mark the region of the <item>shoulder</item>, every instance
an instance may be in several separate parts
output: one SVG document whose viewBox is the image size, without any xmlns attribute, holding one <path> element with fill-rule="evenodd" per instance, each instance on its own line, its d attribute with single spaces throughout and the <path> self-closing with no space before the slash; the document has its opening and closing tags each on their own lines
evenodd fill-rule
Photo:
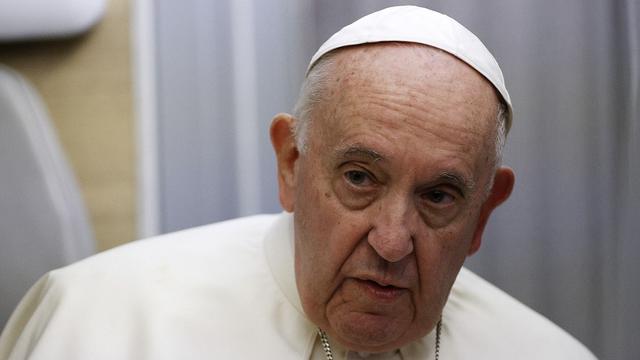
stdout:
<svg viewBox="0 0 640 360">
<path fill-rule="evenodd" d="M 49 283 L 63 289 L 67 293 L 86 290 L 103 291 L 127 290 L 136 292 L 141 288 L 153 294 L 154 287 L 184 286 L 206 275 L 209 281 L 216 278 L 216 274 L 223 272 L 225 277 L 242 276 L 243 272 L 250 271 L 256 267 L 239 265 L 246 263 L 255 265 L 261 258 L 261 243 L 265 232 L 275 218 L 270 215 L 259 215 L 250 217 L 235 219 L 132 242 L 90 257 L 66 267 L 51 272 L 48 276 Z"/>
<path fill-rule="evenodd" d="M 206 285 L 210 287 L 221 287 L 238 283 L 244 277 L 255 277 L 255 272 L 263 271 L 262 241 L 266 231 L 276 219 L 274 215 L 257 215 L 198 227 L 133 242 L 96 255 L 61 269 L 49 273 L 49 282 L 57 287 L 64 288 L 65 294 L 71 295 L 78 291 L 84 299 L 88 290 L 113 294 L 126 291 L 137 298 L 130 296 L 128 300 L 152 298 L 160 292 L 165 293 L 172 291 L 185 293 L 192 288 L 200 288 Z"/>
<path fill-rule="evenodd" d="M 596 359 L 593 355 L 577 340 L 549 320 L 467 269 L 462 268 L 452 290 L 443 314 L 444 331 L 449 332 L 453 347 L 463 349 L 472 349 L 477 353 L 485 353 L 495 358 L 537 359 L 541 358 L 562 359 Z"/>
<path fill-rule="evenodd" d="M 262 249 L 262 238 L 277 216 L 262 215 L 228 221 L 134 242 L 99 254 L 46 275 L 30 290 L 14 313 L 0 341 L 0 359 L 9 354 L 29 354 L 32 359 L 58 358 L 54 354 L 74 353 L 80 357 L 101 352 L 100 358 L 130 358 L 137 351 L 147 352 L 146 358 L 168 358 L 188 348 L 195 352 L 211 351 L 211 336 L 226 340 L 231 332 L 252 332 L 245 320 L 283 300 L 269 272 Z M 163 349 L 163 354 L 155 353 Z"/>
<path fill-rule="evenodd" d="M 259 215 L 230 220 L 171 233 L 132 242 L 98 254 L 51 273 L 56 279 L 63 280 L 70 278 L 80 278 L 106 272 L 111 276 L 123 273 L 130 275 L 151 270 L 158 270 L 166 266 L 170 266 L 174 269 L 188 269 L 199 266 L 201 260 L 212 267 L 219 266 L 220 262 L 212 262 L 212 257 L 218 260 L 228 259 L 231 254 L 238 256 L 251 256 L 260 251 L 260 244 L 266 230 L 276 218 L 272 215 Z"/>
</svg>

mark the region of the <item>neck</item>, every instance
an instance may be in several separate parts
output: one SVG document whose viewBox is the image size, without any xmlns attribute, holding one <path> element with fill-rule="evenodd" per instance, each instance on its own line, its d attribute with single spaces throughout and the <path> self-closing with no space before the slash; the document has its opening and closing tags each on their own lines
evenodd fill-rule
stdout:
<svg viewBox="0 0 640 360">
<path fill-rule="evenodd" d="M 318 328 L 318 333 L 321 345 L 325 354 L 327 360 L 334 360 L 334 353 L 345 353 L 344 358 L 354 360 L 361 359 L 376 360 L 391 359 L 398 355 L 399 350 L 395 350 L 383 353 L 375 353 L 359 352 L 338 350 L 338 348 L 333 349 L 326 334 L 322 329 Z M 440 341 L 442 326 L 442 319 L 440 319 L 436 325 L 435 352 L 435 359 L 439 360 L 440 345 Z"/>
</svg>

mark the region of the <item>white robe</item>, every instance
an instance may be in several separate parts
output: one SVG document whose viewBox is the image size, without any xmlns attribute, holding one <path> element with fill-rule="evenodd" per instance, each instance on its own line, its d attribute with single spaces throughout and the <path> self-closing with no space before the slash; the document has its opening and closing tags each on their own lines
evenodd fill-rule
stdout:
<svg viewBox="0 0 640 360">
<path fill-rule="evenodd" d="M 0 339 L 0 360 L 103 359 L 159 360 L 168 359 L 314 359 L 323 357 L 315 326 L 306 317 L 302 309 L 295 285 L 293 261 L 293 227 L 291 214 L 248 217 L 206 226 L 135 242 L 94 256 L 46 275 L 33 286 L 12 315 Z M 577 341 L 552 323 L 469 271 L 463 268 L 455 283 L 443 313 L 440 359 L 594 359 L 593 355 Z M 435 336 L 434 331 L 421 339 L 402 347 L 397 354 L 404 359 L 434 359 Z M 346 353 L 337 347 L 334 354 L 340 360 Z"/>
</svg>

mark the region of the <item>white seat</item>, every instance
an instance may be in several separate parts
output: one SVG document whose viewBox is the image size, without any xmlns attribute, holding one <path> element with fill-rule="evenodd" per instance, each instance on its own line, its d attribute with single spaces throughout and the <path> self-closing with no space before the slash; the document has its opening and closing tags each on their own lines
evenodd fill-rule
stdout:
<svg viewBox="0 0 640 360">
<path fill-rule="evenodd" d="M 95 252 L 95 243 L 84 205 L 76 182 L 55 135 L 45 108 L 36 92 L 17 72 L 0 65 L 0 330 L 20 299 L 34 282 L 47 271 L 73 262 Z"/>
</svg>

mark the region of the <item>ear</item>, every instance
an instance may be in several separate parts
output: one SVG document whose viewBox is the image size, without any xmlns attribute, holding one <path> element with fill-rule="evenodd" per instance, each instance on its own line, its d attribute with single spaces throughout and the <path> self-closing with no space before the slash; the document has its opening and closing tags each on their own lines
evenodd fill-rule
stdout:
<svg viewBox="0 0 640 360">
<path fill-rule="evenodd" d="M 293 131 L 295 123 L 295 119 L 289 114 L 280 113 L 276 115 L 272 121 L 270 129 L 270 135 L 273 148 L 276 156 L 279 191 L 279 198 L 282 208 L 289 212 L 293 212 L 295 203 L 295 163 L 299 156 Z"/>
<path fill-rule="evenodd" d="M 483 233 L 488 220 L 493 210 L 507 200 L 511 193 L 515 182 L 515 176 L 513 170 L 507 167 L 500 167 L 495 174 L 494 182 L 489 195 L 483 204 L 481 209 L 479 218 L 468 254 L 469 256 L 477 252 L 480 247 Z"/>
</svg>

